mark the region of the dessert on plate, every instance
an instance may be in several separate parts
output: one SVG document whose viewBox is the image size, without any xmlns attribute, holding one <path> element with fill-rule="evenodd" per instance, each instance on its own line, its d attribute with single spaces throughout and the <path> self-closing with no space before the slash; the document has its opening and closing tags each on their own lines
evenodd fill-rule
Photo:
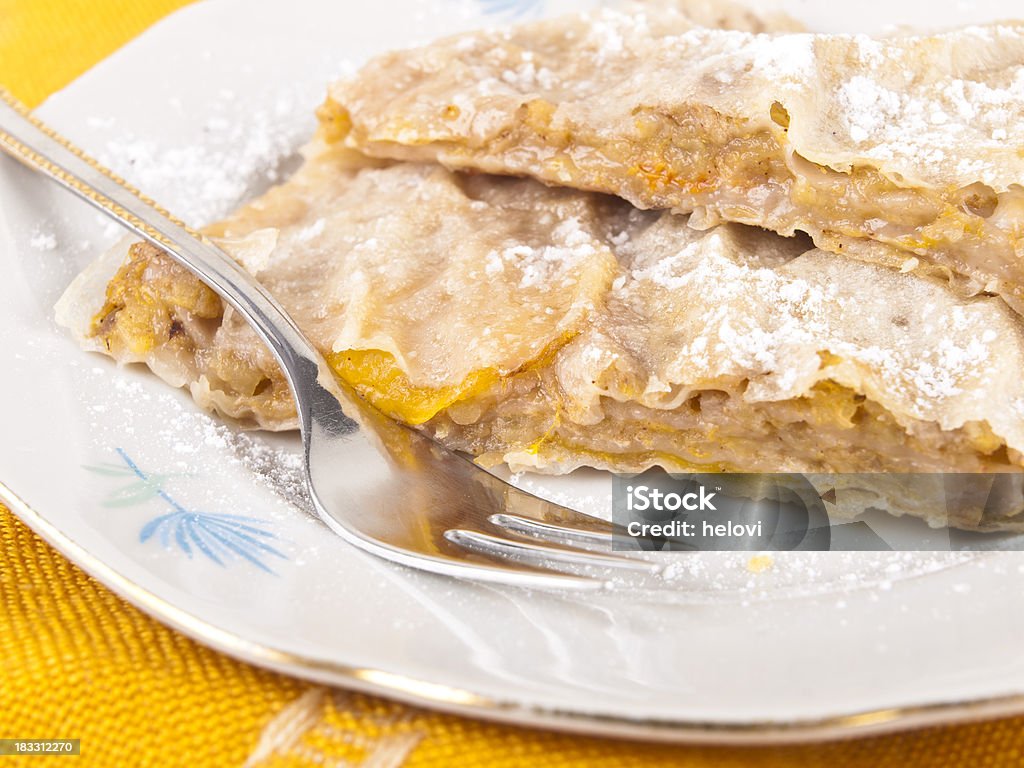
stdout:
<svg viewBox="0 0 1024 768">
<path fill-rule="evenodd" d="M 348 86 L 336 88 L 296 174 L 205 231 L 273 293 L 324 355 L 333 371 L 382 412 L 488 464 L 556 474 L 584 467 L 633 472 L 655 467 L 684 472 L 923 473 L 1019 472 L 1024 460 L 1024 324 L 1003 300 L 942 261 L 959 248 L 998 247 L 1015 191 L 1009 187 L 985 218 L 974 203 L 948 209 L 942 221 L 982 218 L 970 237 L 933 243 L 919 260 L 894 230 L 925 199 L 935 202 L 952 188 L 921 181 L 940 171 L 928 163 L 912 169 L 906 156 L 872 160 L 867 149 L 847 166 L 794 172 L 812 163 L 785 142 L 816 133 L 810 102 L 826 105 L 828 89 L 783 102 L 786 127 L 772 95 L 766 124 L 710 111 L 654 113 L 654 132 L 644 109 L 622 118 L 644 92 L 626 89 L 634 71 L 654 71 L 632 49 L 645 39 L 658 62 L 693 36 L 724 46 L 717 59 L 736 87 L 736 103 L 756 97 L 735 57 L 752 46 L 780 55 L 777 36 L 717 38 L 687 15 L 653 5 L 646 21 L 603 13 L 464 38 L 379 61 Z M 275 360 L 253 331 L 205 285 L 153 245 L 126 242 L 99 259 L 75 280 L 57 306 L 57 317 L 89 349 L 148 366 L 174 386 L 186 387 L 199 404 L 245 425 L 276 430 L 296 427 L 295 404 Z M 606 154 L 610 147 L 662 157 L 665 163 L 704 163 L 705 187 L 647 179 L 634 189 L 635 174 Z M 937 510 L 897 498 L 889 509 L 968 528 L 1014 525 L 1023 505 L 1011 498 L 982 520 L 978 509 Z M 863 76 L 864 39 L 810 38 L 811 62 L 841 47 L 851 83 Z M 529 107 L 508 111 L 525 83 L 562 97 L 540 130 Z M 505 66 L 511 50 L 530 65 L 484 94 L 475 85 L 490 67 Z M 958 156 L 978 173 L 1012 174 L 1009 160 L 996 171 L 975 161 L 1000 156 L 967 142 Z M 1007 47 L 991 41 L 962 64 L 987 60 L 993 78 L 1002 71 Z M 586 112 L 592 132 L 559 133 L 564 105 Z M 608 57 L 592 77 L 622 76 L 617 97 L 582 74 L 598 55 Z M 437 117 L 449 132 L 442 141 L 432 132 L 435 89 L 458 113 Z M 903 49 L 907 63 L 919 60 L 907 40 L 877 43 L 883 63 Z M 842 233 L 804 225 L 834 215 L 843 217 Z M 785 236 L 727 218 L 767 224 L 785 215 Z M 952 55 L 959 49 L 935 37 L 923 50 Z M 804 67 L 804 37 L 784 45 Z M 695 89 L 715 72 L 710 56 L 700 78 L 687 80 Z M 784 76 L 774 94 L 801 92 Z M 656 88 L 669 100 L 676 92 L 664 77 Z M 986 40 L 1004 31 L 977 31 L 958 33 Z M 390 91 L 383 72 L 402 73 Z M 678 130 L 690 131 L 692 141 L 677 146 Z M 595 34 L 623 42 L 597 46 Z M 640 133 L 621 139 L 628 122 Z M 897 166 L 904 186 L 892 191 Z M 806 227 L 826 249 L 799 232 Z"/>
</svg>

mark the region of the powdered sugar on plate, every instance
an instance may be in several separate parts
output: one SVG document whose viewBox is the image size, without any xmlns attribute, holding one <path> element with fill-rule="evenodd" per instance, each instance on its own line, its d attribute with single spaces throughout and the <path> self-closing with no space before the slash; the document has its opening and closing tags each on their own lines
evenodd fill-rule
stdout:
<svg viewBox="0 0 1024 768">
<path fill-rule="evenodd" d="M 267 81 L 255 100 L 250 92 L 244 95 L 231 88 L 216 89 L 204 99 L 200 115 L 185 96 L 169 95 L 166 106 L 168 118 L 183 123 L 173 141 L 154 137 L 93 118 L 109 136 L 98 154 L 98 159 L 139 189 L 160 201 L 176 215 L 199 227 L 225 216 L 234 208 L 286 177 L 298 165 L 297 149 L 312 137 L 315 127 L 314 109 L 322 101 L 326 84 L 354 70 L 352 61 L 327 57 L 311 61 L 309 76 L 298 83 Z"/>
<path fill-rule="evenodd" d="M 205 129 L 211 136 L 210 143 L 170 146 L 129 132 L 107 144 L 99 159 L 142 189 L 162 189 L 172 184 L 179 185 L 192 193 L 178 214 L 189 221 L 204 224 L 224 216 L 242 200 L 282 177 L 281 162 L 295 154 L 299 141 L 310 132 L 309 112 L 303 113 L 289 96 L 283 96 L 270 110 L 249 114 L 241 121 L 217 117 L 211 118 Z M 225 95 L 218 105 L 218 112 L 225 114 L 240 110 L 230 95 Z"/>
<path fill-rule="evenodd" d="M 54 233 L 37 228 L 31 238 L 29 243 L 32 248 L 39 251 L 52 251 L 57 248 L 58 242 Z"/>
</svg>

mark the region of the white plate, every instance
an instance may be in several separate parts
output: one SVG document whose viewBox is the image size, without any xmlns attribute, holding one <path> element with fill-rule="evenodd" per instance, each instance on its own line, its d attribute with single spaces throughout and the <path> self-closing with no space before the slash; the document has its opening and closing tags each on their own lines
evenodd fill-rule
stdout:
<svg viewBox="0 0 1024 768">
<path fill-rule="evenodd" d="M 597 733 L 710 741 L 809 739 L 1024 710 L 1024 555 L 810 553 L 779 556 L 767 573 L 751 573 L 742 554 L 679 555 L 668 589 L 642 595 L 617 587 L 593 596 L 534 593 L 462 583 L 394 567 L 353 550 L 301 510 L 294 439 L 239 435 L 197 411 L 188 399 L 139 369 L 117 369 L 108 359 L 81 353 L 52 322 L 52 305 L 77 269 L 118 234 L 97 215 L 6 159 L 0 162 L 0 404 L 0 494 L 18 515 L 81 566 L 144 610 L 228 654 L 289 673 L 476 716 Z M 582 1 L 400 0 L 355 5 L 324 0 L 221 0 L 191 6 L 162 22 L 49 101 L 38 114 L 172 209 L 197 223 L 213 218 L 266 184 L 313 126 L 312 111 L 327 81 L 373 52 L 481 23 L 481 8 L 494 16 L 551 12 Z M 870 29 L 927 18 L 932 25 L 1009 16 L 1014 1 L 946 4 L 876 0 L 854 4 L 794 0 L 787 6 L 821 29 Z"/>
</svg>

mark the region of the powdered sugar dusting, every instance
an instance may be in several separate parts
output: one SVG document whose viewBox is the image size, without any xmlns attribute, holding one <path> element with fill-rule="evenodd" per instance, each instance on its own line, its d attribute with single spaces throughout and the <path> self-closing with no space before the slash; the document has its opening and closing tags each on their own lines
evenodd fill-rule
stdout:
<svg viewBox="0 0 1024 768">
<path fill-rule="evenodd" d="M 863 142 L 880 130 L 895 117 L 901 107 L 901 101 L 898 94 L 886 88 L 878 86 L 874 81 L 861 75 L 857 75 L 840 87 L 839 98 L 843 106 L 851 137 L 857 143 Z"/>
<path fill-rule="evenodd" d="M 310 75 L 298 83 L 279 77 L 266 77 L 258 94 L 241 93 L 231 88 L 220 88 L 196 105 L 192 97 L 170 95 L 162 111 L 182 125 L 172 139 L 158 137 L 163 131 L 136 131 L 109 119 L 89 118 L 90 124 L 103 126 L 106 141 L 95 150 L 100 161 L 192 225 L 204 225 L 227 215 L 242 202 L 282 179 L 296 166 L 296 150 L 309 139 L 315 128 L 314 108 L 322 100 L 324 84 L 355 68 L 352 62 L 332 57 L 311 57 L 307 63 Z"/>
<path fill-rule="evenodd" d="M 52 251 L 56 249 L 58 244 L 56 236 L 51 232 L 41 230 L 37 229 L 32 235 L 29 243 L 32 248 L 39 251 Z"/>
<path fill-rule="evenodd" d="M 551 70 L 543 66 L 538 68 L 534 63 L 532 52 L 524 51 L 521 55 L 522 60 L 518 67 L 508 69 L 503 73 L 501 79 L 506 83 L 512 85 L 521 91 L 527 91 L 537 87 L 549 90 L 555 86 L 555 78 Z"/>
<path fill-rule="evenodd" d="M 939 76 L 915 75 L 913 64 L 919 44 L 912 38 L 901 44 L 895 42 L 882 54 L 879 42 L 859 36 L 851 39 L 851 49 L 862 71 L 839 84 L 836 97 L 851 140 L 871 159 L 897 161 L 908 168 L 907 176 L 914 176 L 914 169 L 926 175 L 929 165 L 954 162 L 955 173 L 966 181 L 968 177 L 999 187 L 1002 169 L 985 158 L 986 149 L 999 149 L 1010 136 L 1007 127 L 1017 122 L 1024 103 L 1024 64 L 1017 63 L 994 73 L 987 68 L 958 66 Z M 980 52 L 999 43 L 1021 47 L 1021 31 L 1007 27 L 982 28 L 976 27 L 939 37 L 932 45 L 953 58 L 972 45 Z M 944 61 L 929 65 L 937 71 Z M 965 70 L 963 76 L 952 73 L 957 69 Z"/>
<path fill-rule="evenodd" d="M 552 232 L 551 243 L 538 246 L 523 244 L 511 245 L 500 251 L 492 251 L 486 255 L 484 268 L 487 275 L 492 276 L 503 273 L 506 266 L 518 270 L 521 275 L 518 285 L 520 289 L 536 288 L 540 286 L 569 288 L 576 283 L 575 271 L 584 261 L 598 252 L 592 236 L 582 227 L 579 218 L 570 217 L 560 223 Z"/>
<path fill-rule="evenodd" d="M 258 189 L 280 179 L 279 166 L 282 160 L 294 154 L 300 142 L 311 131 L 308 106 L 300 107 L 285 93 L 268 110 L 252 112 L 242 121 L 228 116 L 239 108 L 228 93 L 217 105 L 217 113 L 210 117 L 206 130 L 218 140 L 200 143 L 192 142 L 171 146 L 129 132 L 107 143 L 99 159 L 144 190 L 161 190 L 171 186 L 190 191 L 179 204 L 177 214 L 193 223 L 204 224 L 226 215 L 241 201 Z"/>
<path fill-rule="evenodd" d="M 683 386 L 698 387 L 721 376 L 738 376 L 750 380 L 746 398 L 775 400 L 800 396 L 821 377 L 832 377 L 847 385 L 880 390 L 918 418 L 935 421 L 956 402 L 980 414 L 985 390 L 979 372 L 991 367 L 997 335 L 990 324 L 1001 321 L 1002 313 L 991 302 L 959 304 L 934 283 L 915 278 L 901 281 L 885 268 L 846 261 L 818 252 L 781 264 L 768 250 L 759 254 L 730 227 L 719 227 L 671 250 L 682 234 L 672 230 L 660 239 L 625 244 L 631 267 L 611 286 L 614 299 L 640 313 L 656 306 L 658 314 L 649 321 L 653 328 L 663 327 L 672 318 L 673 330 L 664 330 L 676 360 L 668 370 L 650 373 Z M 841 362 L 833 367 L 823 367 L 821 355 L 827 353 Z M 758 248 L 767 249 L 773 241 L 760 241 Z M 864 293 L 865 284 L 874 286 L 870 296 Z"/>
<path fill-rule="evenodd" d="M 754 37 L 751 46 L 753 57 L 752 63 L 754 68 L 772 78 L 792 77 L 799 78 L 813 76 L 815 69 L 815 59 L 812 45 L 813 39 L 811 35 L 800 34 L 775 37 L 764 35 Z"/>
</svg>

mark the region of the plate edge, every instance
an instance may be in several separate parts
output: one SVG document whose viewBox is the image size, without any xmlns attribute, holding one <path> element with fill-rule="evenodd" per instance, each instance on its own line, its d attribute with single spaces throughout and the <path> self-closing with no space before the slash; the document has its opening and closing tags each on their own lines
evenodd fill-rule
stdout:
<svg viewBox="0 0 1024 768">
<path fill-rule="evenodd" d="M 1024 694 L 1011 694 L 970 700 L 948 701 L 856 712 L 820 718 L 791 721 L 724 722 L 679 720 L 632 720 L 628 718 L 525 706 L 433 682 L 413 679 L 384 670 L 358 667 L 316 659 L 256 643 L 214 625 L 164 600 L 89 553 L 0 481 L 0 499 L 16 517 L 77 566 L 139 610 L 188 637 L 240 661 L 313 682 L 333 685 L 451 714 L 497 722 L 600 737 L 614 737 L 671 743 L 742 745 L 797 744 L 874 735 L 930 726 L 963 723 L 1024 713 Z"/>
</svg>

